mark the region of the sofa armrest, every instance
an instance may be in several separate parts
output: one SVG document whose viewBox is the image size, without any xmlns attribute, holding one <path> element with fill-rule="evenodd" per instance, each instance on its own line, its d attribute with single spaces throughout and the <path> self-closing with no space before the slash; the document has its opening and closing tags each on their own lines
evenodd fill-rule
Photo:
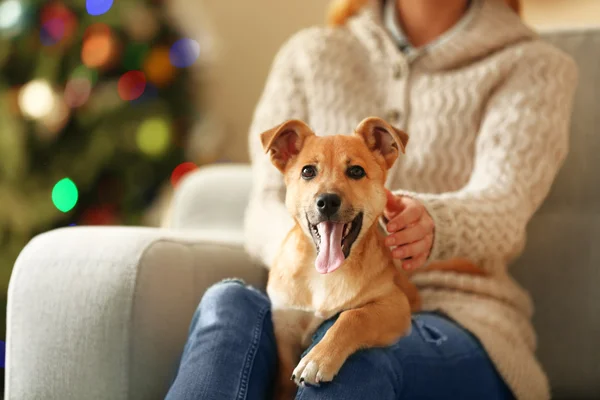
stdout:
<svg viewBox="0 0 600 400">
<path fill-rule="evenodd" d="M 245 209 L 248 204 L 252 181 L 250 165 L 244 164 L 218 164 L 200 168 L 199 170 L 186 176 L 182 181 L 174 195 L 170 223 L 170 227 L 178 229 L 191 229 L 214 230 L 228 233 L 237 240 L 243 241 L 243 225 Z"/>
<path fill-rule="evenodd" d="M 6 395 L 7 400 L 154 399 L 164 398 L 184 344 L 191 317 L 205 289 L 215 282 L 227 277 L 239 277 L 258 287 L 264 287 L 267 271 L 249 260 L 238 241 L 221 238 L 215 242 L 213 232 L 186 233 L 159 229 L 114 227 L 106 228 L 81 227 L 56 230 L 38 236 L 29 243 L 18 258 L 10 281 L 8 297 Z"/>
</svg>

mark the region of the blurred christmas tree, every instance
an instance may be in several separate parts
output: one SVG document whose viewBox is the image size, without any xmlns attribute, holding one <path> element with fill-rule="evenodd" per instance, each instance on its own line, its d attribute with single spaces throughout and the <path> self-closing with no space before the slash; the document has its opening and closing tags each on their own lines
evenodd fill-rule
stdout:
<svg viewBox="0 0 600 400">
<path fill-rule="evenodd" d="M 187 142 L 198 105 L 194 100 L 199 87 L 192 79 L 190 67 L 197 62 L 201 50 L 198 42 L 184 37 L 169 23 L 160 0 L 87 0 L 59 1 L 35 0 L 0 0 L 0 284 L 4 311 L 7 285 L 14 261 L 25 244 L 36 234 L 57 227 L 75 225 L 140 224 L 144 213 L 163 184 L 170 181 L 174 183 L 201 160 L 187 160 L 182 146 Z"/>
</svg>

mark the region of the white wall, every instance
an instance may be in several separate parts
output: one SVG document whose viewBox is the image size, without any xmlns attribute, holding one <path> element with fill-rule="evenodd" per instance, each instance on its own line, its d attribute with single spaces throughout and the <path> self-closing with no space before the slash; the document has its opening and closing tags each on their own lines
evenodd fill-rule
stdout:
<svg viewBox="0 0 600 400">
<path fill-rule="evenodd" d="M 327 0 L 193 0 L 173 0 L 173 11 L 189 30 L 193 30 L 199 26 L 209 24 L 209 31 L 215 39 L 215 63 L 212 68 L 212 75 L 206 79 L 211 86 L 208 101 L 213 109 L 225 124 L 227 139 L 223 149 L 224 157 L 236 161 L 247 161 L 247 133 L 253 111 L 263 86 L 274 55 L 278 49 L 288 37 L 301 28 L 324 22 Z"/>
<path fill-rule="evenodd" d="M 524 18 L 533 26 L 540 28 L 546 28 L 558 26 L 562 27 L 595 25 L 600 26 L 600 0 L 525 0 L 523 3 L 523 10 Z"/>
</svg>

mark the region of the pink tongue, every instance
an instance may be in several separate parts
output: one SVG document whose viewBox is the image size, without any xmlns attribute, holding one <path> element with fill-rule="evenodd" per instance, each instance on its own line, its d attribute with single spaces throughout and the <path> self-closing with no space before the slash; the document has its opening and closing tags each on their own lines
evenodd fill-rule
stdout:
<svg viewBox="0 0 600 400">
<path fill-rule="evenodd" d="M 319 252 L 316 259 L 315 266 L 318 272 L 323 274 L 332 272 L 340 267 L 345 258 L 342 251 L 341 241 L 344 224 L 328 222 L 320 222 L 317 227 L 321 239 L 319 247 Z"/>
</svg>

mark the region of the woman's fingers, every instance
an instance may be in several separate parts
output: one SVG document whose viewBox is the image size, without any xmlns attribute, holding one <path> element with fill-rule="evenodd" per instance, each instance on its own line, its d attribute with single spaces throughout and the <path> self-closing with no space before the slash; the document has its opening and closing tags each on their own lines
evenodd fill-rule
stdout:
<svg viewBox="0 0 600 400">
<path fill-rule="evenodd" d="M 417 221 L 422 216 L 425 208 L 415 203 L 411 203 L 404 209 L 399 213 L 391 219 L 387 226 L 388 232 L 395 232 L 405 228 L 409 225 Z"/>
<path fill-rule="evenodd" d="M 384 216 L 388 221 L 395 217 L 400 212 L 403 210 L 404 206 L 402 203 L 400 198 L 394 195 L 388 190 L 386 188 L 386 205 L 384 209 Z"/>
<path fill-rule="evenodd" d="M 423 254 L 427 255 L 431 247 L 432 241 L 432 235 L 428 234 L 423 238 L 417 241 L 399 246 L 392 250 L 392 254 L 394 258 L 398 259 L 415 258 Z"/>
<path fill-rule="evenodd" d="M 390 234 L 385 240 L 385 244 L 390 247 L 396 246 L 392 251 L 392 256 L 403 261 L 403 268 L 408 270 L 418 268 L 424 264 L 428 258 L 432 247 L 435 224 L 433 220 L 421 202 L 409 197 L 395 196 L 390 192 L 386 192 L 387 198 L 387 203 L 384 212 L 384 216 L 388 220 L 386 228 Z"/>
<path fill-rule="evenodd" d="M 396 232 L 388 235 L 385 240 L 385 244 L 388 246 L 399 246 L 410 243 L 415 242 L 422 239 L 429 233 L 425 231 L 423 224 L 417 223 Z"/>
<path fill-rule="evenodd" d="M 428 256 L 425 252 L 415 258 L 407 260 L 402 261 L 402 268 L 406 270 L 412 270 L 416 269 L 420 267 L 425 263 Z"/>
</svg>

